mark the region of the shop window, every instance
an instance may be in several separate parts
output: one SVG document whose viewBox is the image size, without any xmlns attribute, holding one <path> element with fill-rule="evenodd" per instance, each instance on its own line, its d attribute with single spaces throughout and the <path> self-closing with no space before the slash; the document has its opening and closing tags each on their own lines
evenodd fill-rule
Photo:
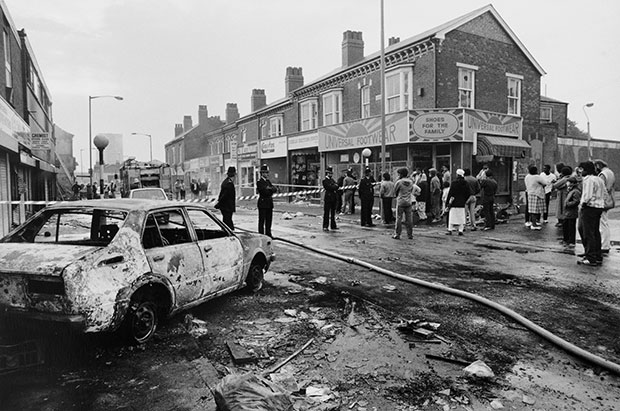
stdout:
<svg viewBox="0 0 620 411">
<path fill-rule="evenodd" d="M 333 124 L 337 124 L 342 122 L 342 90 L 336 90 L 328 93 L 322 96 L 323 120 L 323 125 L 325 126 Z"/>
<path fill-rule="evenodd" d="M 540 110 L 540 121 L 543 122 L 552 122 L 552 108 L 550 107 L 541 107 Z"/>
<path fill-rule="evenodd" d="M 300 103 L 301 123 L 301 131 L 309 130 L 317 128 L 318 124 L 318 104 L 316 99 L 311 100 Z"/>
<path fill-rule="evenodd" d="M 521 106 L 521 87 L 522 77 L 517 75 L 507 75 L 508 77 L 507 81 L 508 93 L 508 107 L 507 114 L 511 115 L 520 116 Z"/>
<path fill-rule="evenodd" d="M 314 186 L 319 184 L 319 154 L 309 154 L 300 154 L 292 155 L 291 160 L 291 180 L 293 185 L 302 186 L 308 185 L 309 186 Z"/>
<path fill-rule="evenodd" d="M 475 108 L 475 72 L 479 67 L 457 63 L 458 71 L 458 107 L 463 108 Z"/>
<path fill-rule="evenodd" d="M 369 118 L 370 116 L 370 87 L 371 86 L 367 85 L 361 88 L 361 118 Z"/>
<path fill-rule="evenodd" d="M 386 96 L 386 112 L 389 113 L 400 111 L 407 110 L 412 106 L 412 70 L 410 66 L 405 68 L 401 68 L 386 74 L 385 84 Z"/>
</svg>

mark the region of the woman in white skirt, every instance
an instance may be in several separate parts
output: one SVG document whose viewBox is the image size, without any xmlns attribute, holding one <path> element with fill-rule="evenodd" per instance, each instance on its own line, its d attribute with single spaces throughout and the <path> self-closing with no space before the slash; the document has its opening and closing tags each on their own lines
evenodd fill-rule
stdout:
<svg viewBox="0 0 620 411">
<path fill-rule="evenodd" d="M 545 188 L 548 183 L 546 179 L 538 175 L 538 171 L 536 165 L 530 165 L 528 168 L 529 173 L 525 178 L 525 183 L 528 199 L 528 211 L 531 224 L 530 229 L 533 230 L 541 230 L 540 220 L 541 214 L 545 213 Z"/>
<path fill-rule="evenodd" d="M 465 222 L 466 224 L 465 204 L 470 195 L 470 188 L 464 178 L 464 170 L 458 168 L 456 172 L 457 178 L 451 183 L 448 195 L 448 205 L 449 211 L 447 235 L 451 235 L 455 228 L 458 230 L 458 235 L 462 236 L 464 232 Z"/>
</svg>

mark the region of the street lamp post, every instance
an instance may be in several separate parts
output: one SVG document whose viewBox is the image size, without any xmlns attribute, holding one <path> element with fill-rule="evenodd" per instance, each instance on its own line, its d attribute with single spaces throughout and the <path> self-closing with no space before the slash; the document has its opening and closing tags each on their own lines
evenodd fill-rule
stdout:
<svg viewBox="0 0 620 411">
<path fill-rule="evenodd" d="M 150 160 L 152 163 L 153 158 L 152 153 L 152 135 L 150 134 L 141 133 L 137 133 L 133 132 L 135 133 L 131 133 L 131 135 L 141 135 L 149 137 L 150 155 Z"/>
<path fill-rule="evenodd" d="M 92 142 L 92 100 L 99 98 L 113 98 L 120 101 L 124 98 L 120 96 L 108 95 L 99 95 L 97 96 L 89 96 L 89 176 L 90 184 L 92 187 L 93 179 L 93 166 L 92 149 L 93 151 Z"/>
<path fill-rule="evenodd" d="M 591 107 L 595 104 L 593 103 L 588 103 L 583 106 L 583 111 L 586 117 L 587 121 L 587 130 L 588 140 L 587 144 L 588 150 L 588 160 L 590 161 L 592 160 L 591 141 L 590 126 L 590 122 L 586 109 Z"/>
</svg>

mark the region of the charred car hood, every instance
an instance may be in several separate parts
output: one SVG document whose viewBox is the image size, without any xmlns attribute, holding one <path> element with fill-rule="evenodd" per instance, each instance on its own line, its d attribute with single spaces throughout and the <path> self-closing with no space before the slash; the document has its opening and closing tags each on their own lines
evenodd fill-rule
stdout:
<svg viewBox="0 0 620 411">
<path fill-rule="evenodd" d="M 67 265 L 98 249 L 100 247 L 84 246 L 64 245 L 60 247 L 56 244 L 8 243 L 0 243 L 0 272 L 7 273 L 26 273 L 42 275 L 59 276 Z"/>
</svg>

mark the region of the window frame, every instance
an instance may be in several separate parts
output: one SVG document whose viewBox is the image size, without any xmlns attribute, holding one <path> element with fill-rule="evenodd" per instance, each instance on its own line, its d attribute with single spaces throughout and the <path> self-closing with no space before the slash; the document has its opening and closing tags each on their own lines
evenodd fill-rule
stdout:
<svg viewBox="0 0 620 411">
<path fill-rule="evenodd" d="M 390 113 L 408 110 L 413 107 L 413 65 L 408 65 L 404 67 L 401 66 L 386 72 L 385 79 L 385 103 L 386 113 Z M 397 77 L 398 76 L 397 88 L 399 92 L 392 93 L 389 89 L 390 80 Z M 395 104 L 390 104 L 395 102 Z"/>
<path fill-rule="evenodd" d="M 360 90 L 360 115 L 362 119 L 371 117 L 370 112 L 370 85 L 363 85 Z"/>
<path fill-rule="evenodd" d="M 321 99 L 322 105 L 322 116 L 323 126 L 338 124 L 344 122 L 342 114 L 342 96 L 343 92 L 342 89 L 332 90 L 321 95 Z M 327 111 L 328 106 L 326 102 L 330 103 L 331 110 Z"/>
<path fill-rule="evenodd" d="M 457 67 L 458 71 L 457 76 L 458 87 L 457 106 L 460 108 L 464 108 L 475 109 L 475 93 L 476 73 L 479 67 L 467 64 L 457 63 Z M 463 84 L 462 80 L 465 76 L 462 74 L 470 74 L 470 79 L 469 84 Z M 468 97 L 469 105 L 464 105 L 462 97 L 464 93 Z"/>
<path fill-rule="evenodd" d="M 549 123 L 553 122 L 553 107 L 549 106 L 541 106 L 540 109 L 540 121 L 543 122 Z M 543 116 L 542 114 L 543 110 L 548 110 L 549 114 L 548 118 Z"/>
<path fill-rule="evenodd" d="M 522 88 L 523 76 L 520 75 L 507 73 L 506 75 L 507 79 L 507 114 L 515 116 L 521 116 L 521 111 L 522 95 L 521 90 Z M 516 85 L 516 96 L 511 95 L 512 91 L 511 86 L 511 82 L 514 82 Z M 516 108 L 515 112 L 511 112 L 512 102 Z"/>
<path fill-rule="evenodd" d="M 277 137 L 283 135 L 283 116 L 284 115 L 280 114 L 279 115 L 271 116 L 269 119 L 269 123 L 268 134 L 269 138 Z"/>
<path fill-rule="evenodd" d="M 300 131 L 305 131 L 315 129 L 318 127 L 318 98 L 312 98 L 299 103 L 300 119 Z M 308 118 L 305 118 L 307 114 Z"/>
</svg>

